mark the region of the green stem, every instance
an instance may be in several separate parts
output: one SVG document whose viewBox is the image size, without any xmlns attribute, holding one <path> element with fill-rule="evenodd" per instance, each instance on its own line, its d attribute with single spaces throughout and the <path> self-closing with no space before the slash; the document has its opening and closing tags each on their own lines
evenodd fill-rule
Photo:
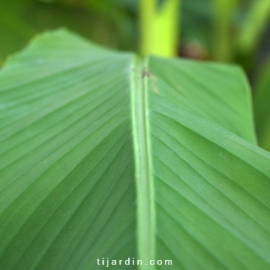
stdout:
<svg viewBox="0 0 270 270">
<path fill-rule="evenodd" d="M 141 55 L 149 54 L 162 56 L 169 57 L 177 55 L 178 36 L 179 20 L 179 10 L 180 0 L 163 0 L 159 8 L 157 0 L 140 0 L 140 51 Z"/>
<path fill-rule="evenodd" d="M 232 60 L 233 54 L 232 40 L 231 23 L 231 18 L 234 9 L 238 1 L 236 0 L 213 0 L 214 14 L 214 19 L 213 26 L 214 24 L 213 43 L 213 59 L 217 61 L 228 62 Z"/>
</svg>

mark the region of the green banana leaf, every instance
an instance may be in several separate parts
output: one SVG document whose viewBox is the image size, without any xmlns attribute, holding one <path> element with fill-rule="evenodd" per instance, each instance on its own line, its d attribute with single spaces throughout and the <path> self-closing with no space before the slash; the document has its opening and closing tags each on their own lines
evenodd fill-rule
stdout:
<svg viewBox="0 0 270 270">
<path fill-rule="evenodd" d="M 111 267 L 116 263 L 115 269 L 256 269 L 265 270 L 270 268 L 270 153 L 257 147 L 252 118 L 250 91 L 241 70 L 235 67 L 173 59 L 164 59 L 151 56 L 143 60 L 130 53 L 118 53 L 100 48 L 64 30 L 59 30 L 36 37 L 26 49 L 9 60 L 0 73 L 0 256 L 0 270 L 89 270 Z"/>
</svg>

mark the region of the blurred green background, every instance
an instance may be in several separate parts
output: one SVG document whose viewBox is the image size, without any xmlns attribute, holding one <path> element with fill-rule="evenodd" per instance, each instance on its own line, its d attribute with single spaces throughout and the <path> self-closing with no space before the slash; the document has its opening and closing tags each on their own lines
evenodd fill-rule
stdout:
<svg viewBox="0 0 270 270">
<path fill-rule="evenodd" d="M 259 141 L 268 141 L 261 145 L 270 151 L 270 78 L 270 20 L 270 0 L 181 0 L 178 14 L 178 33 L 176 51 L 179 57 L 202 60 L 235 63 L 241 65 L 247 74 L 253 88 L 255 109 L 255 116 Z M 140 44 L 140 7 L 149 0 L 99 0 L 19 0 L 7 1 L 1 0 L 0 5 L 0 68 L 8 57 L 20 50 L 37 34 L 47 30 L 65 27 L 92 41 L 114 49 L 139 52 Z M 170 0 L 157 0 L 159 7 L 165 2 Z"/>
<path fill-rule="evenodd" d="M 0 2 L 0 62 L 3 63 L 7 56 L 23 48 L 34 35 L 45 30 L 58 28 L 63 26 L 94 42 L 113 48 L 121 50 L 138 51 L 139 45 L 139 0 L 133 0 L 17 0 Z M 269 0 L 181 0 L 179 12 L 179 42 L 177 50 L 179 56 L 196 59 L 233 62 L 241 64 L 251 77 L 257 68 L 264 64 L 269 54 L 270 42 L 270 30 L 269 21 L 270 9 Z M 219 51 L 229 50 L 228 57 L 219 57 Z M 225 35 L 221 36 L 222 28 L 222 22 L 227 28 Z M 220 48 L 225 45 L 229 48 Z M 223 9 L 220 13 L 219 8 Z M 223 22 L 220 18 L 224 18 Z"/>
</svg>

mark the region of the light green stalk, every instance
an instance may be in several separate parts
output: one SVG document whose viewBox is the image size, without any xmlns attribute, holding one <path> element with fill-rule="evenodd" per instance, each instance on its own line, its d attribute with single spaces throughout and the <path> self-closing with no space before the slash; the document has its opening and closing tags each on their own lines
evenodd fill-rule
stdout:
<svg viewBox="0 0 270 270">
<path fill-rule="evenodd" d="M 141 55 L 149 54 L 163 56 L 168 57 L 177 55 L 178 34 L 179 24 L 179 10 L 180 0 L 164 0 L 164 1 L 159 8 L 158 5 L 157 0 L 140 0 L 140 51 Z"/>
<path fill-rule="evenodd" d="M 237 41 L 237 47 L 239 51 L 243 54 L 253 53 L 252 52 L 256 47 L 257 44 L 260 39 L 259 38 L 267 24 L 268 20 L 270 16 L 270 1 L 268 0 L 257 0 L 255 1 L 254 1 L 249 13 L 239 34 Z"/>
<path fill-rule="evenodd" d="M 212 47 L 213 55 L 213 59 L 217 61 L 228 62 L 232 60 L 233 55 L 232 36 L 232 32 L 231 25 L 233 12 L 239 0 L 212 0 L 213 2 L 214 19 L 213 24 L 214 24 L 213 43 L 213 49 Z"/>
</svg>

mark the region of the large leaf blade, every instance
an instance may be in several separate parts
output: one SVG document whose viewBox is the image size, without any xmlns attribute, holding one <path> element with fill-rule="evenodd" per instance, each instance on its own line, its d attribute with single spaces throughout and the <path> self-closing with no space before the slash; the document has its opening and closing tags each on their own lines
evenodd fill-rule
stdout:
<svg viewBox="0 0 270 270">
<path fill-rule="evenodd" d="M 158 248 L 158 254 L 162 257 L 164 245 L 179 261 L 179 269 L 265 269 L 269 267 L 270 236 L 269 227 L 270 223 L 269 198 L 270 183 L 269 154 L 213 122 L 202 110 L 195 110 L 193 102 L 187 102 L 192 98 L 196 99 L 198 96 L 189 97 L 186 92 L 172 88 L 170 81 L 175 82 L 182 76 L 175 72 L 175 77 L 168 81 L 168 76 L 174 77 L 172 71 L 166 73 L 166 67 L 171 66 L 167 59 L 165 68 L 164 59 L 150 59 L 149 69 L 150 75 L 148 79 L 150 111 L 149 117 L 153 157 L 154 182 L 156 193 L 157 231 L 162 243 Z M 185 74 L 197 70 L 198 66 L 187 63 Z M 182 63 L 171 60 L 176 68 L 181 68 Z M 224 96 L 228 88 L 224 88 L 220 90 Z M 208 80 L 207 85 L 211 92 L 211 84 Z M 253 128 L 247 129 L 254 135 Z M 180 251 L 175 250 L 178 243 Z M 163 65 L 162 73 L 159 67 Z M 178 81 L 184 84 L 183 80 Z M 159 61 L 159 65 L 154 65 Z"/>
<path fill-rule="evenodd" d="M 223 65 L 212 63 L 202 63 L 182 60 L 180 63 L 178 59 L 172 60 L 151 58 L 149 65 L 156 79 L 167 83 L 166 89 L 170 86 L 171 90 L 166 90 L 166 94 L 173 99 L 185 99 L 190 106 L 207 116 L 226 129 L 251 142 L 256 144 L 256 138 L 251 103 L 251 93 L 246 79 L 240 68 L 232 66 Z M 153 87 L 155 87 L 155 80 L 152 80 Z M 160 91 L 156 85 L 155 92 Z M 179 96 L 178 92 L 182 93 Z"/>
<path fill-rule="evenodd" d="M 32 43 L 27 49 L 10 61 L 2 71 L 0 77 L 1 122 L 0 193 L 0 264 L 3 269 L 90 269 L 101 268 L 97 264 L 97 257 L 124 260 L 129 257 L 144 260 L 141 269 L 154 269 L 149 264 L 149 259 L 163 260 L 163 265 L 155 267 L 163 269 L 165 260 L 173 260 L 173 269 L 268 269 L 270 264 L 268 256 L 270 250 L 269 224 L 270 154 L 256 146 L 247 85 L 239 71 L 234 68 L 174 60 L 166 60 L 150 57 L 143 66 L 132 54 L 119 54 L 101 49 L 63 31 L 43 35 Z"/>
<path fill-rule="evenodd" d="M 55 34 L 48 34 L 35 41 L 28 49 L 11 61 L 1 74 L 1 103 L 7 106 L 3 111 L 2 129 L 1 184 L 1 263 L 2 269 L 79 269 L 89 260 L 89 248 L 91 245 L 91 254 L 95 254 L 99 257 L 115 252 L 135 252 L 134 224 L 135 220 L 135 194 L 129 97 L 129 66 L 132 56 L 128 55 L 118 58 L 118 54 L 108 53 L 90 46 L 81 40 L 62 31 Z M 117 249 L 111 248 L 116 240 L 119 244 Z M 13 74 L 17 74 L 17 80 L 12 79 Z M 118 66 L 113 60 L 117 56 Z M 98 73 L 101 79 L 97 80 Z"/>
</svg>

